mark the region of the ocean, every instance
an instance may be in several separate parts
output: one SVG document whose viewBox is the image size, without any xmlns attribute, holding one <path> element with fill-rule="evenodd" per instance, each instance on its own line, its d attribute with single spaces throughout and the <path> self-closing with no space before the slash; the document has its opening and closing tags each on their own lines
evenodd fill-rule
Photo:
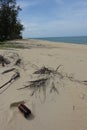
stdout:
<svg viewBox="0 0 87 130">
<path fill-rule="evenodd" d="M 87 36 L 75 36 L 71 37 L 50 37 L 38 38 L 34 38 L 40 40 L 45 40 L 55 42 L 61 42 L 68 43 L 81 44 L 87 44 Z"/>
</svg>

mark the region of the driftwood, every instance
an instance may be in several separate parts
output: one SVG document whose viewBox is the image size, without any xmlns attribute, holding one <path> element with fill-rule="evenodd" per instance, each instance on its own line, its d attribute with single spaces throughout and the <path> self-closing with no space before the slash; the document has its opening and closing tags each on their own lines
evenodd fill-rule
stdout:
<svg viewBox="0 0 87 130">
<path fill-rule="evenodd" d="M 15 65 L 19 66 L 21 63 L 21 59 L 18 53 L 12 52 L 6 52 L 4 55 L 4 57 L 2 56 L 4 58 L 8 60 L 9 60 L 10 63 L 14 63 L 12 64 Z"/>
<path fill-rule="evenodd" d="M 20 65 L 22 60 L 20 58 L 16 60 L 18 61 L 15 62 L 15 65 L 19 66 Z"/>
<path fill-rule="evenodd" d="M 1 54 L 0 57 L 0 65 L 1 63 L 4 68 L 5 64 L 10 64 L 10 61 L 2 56 Z"/>
<path fill-rule="evenodd" d="M 85 80 L 81 82 L 84 84 L 87 85 L 87 80 Z"/>
<path fill-rule="evenodd" d="M 5 86 L 12 82 L 13 81 L 17 80 L 16 79 L 20 77 L 20 73 L 18 72 L 16 72 L 11 78 L 11 79 L 1 86 L 0 85 L 0 89 L 1 89 Z"/>
<path fill-rule="evenodd" d="M 15 68 L 11 68 L 11 69 L 6 70 L 1 73 L 3 74 L 8 73 L 15 70 Z"/>
</svg>

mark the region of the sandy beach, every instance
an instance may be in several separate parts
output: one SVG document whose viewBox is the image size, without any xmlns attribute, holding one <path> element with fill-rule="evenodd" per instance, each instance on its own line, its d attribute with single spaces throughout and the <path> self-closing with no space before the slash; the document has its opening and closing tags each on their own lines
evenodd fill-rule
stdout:
<svg viewBox="0 0 87 130">
<path fill-rule="evenodd" d="M 22 49 L 11 48 L 9 49 L 0 49 L 0 53 L 3 57 L 9 61 L 9 63 L 4 65 L 0 64 L 0 87 L 3 85 L 5 86 L 0 89 L 0 130 L 87 130 L 87 45 L 76 44 L 62 43 L 57 43 L 45 41 L 35 40 L 17 40 L 12 42 L 23 45 L 26 48 Z M 32 113 L 30 117 L 27 120 L 23 115 L 18 109 L 18 105 L 22 102 L 30 109 Z M 21 75 L 16 79 L 14 79 L 6 85 L 5 84 L 18 73 Z M 12 69 L 13 67 L 13 70 L 9 72 L 5 71 Z"/>
</svg>

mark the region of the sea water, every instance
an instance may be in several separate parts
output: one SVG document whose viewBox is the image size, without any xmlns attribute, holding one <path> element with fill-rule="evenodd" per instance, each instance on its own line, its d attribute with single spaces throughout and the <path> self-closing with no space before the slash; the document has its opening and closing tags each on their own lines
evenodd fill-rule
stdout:
<svg viewBox="0 0 87 130">
<path fill-rule="evenodd" d="M 61 42 L 68 43 L 81 44 L 87 44 L 87 36 L 75 36 L 71 37 L 48 37 L 40 38 L 36 38 L 34 39 L 45 40 L 55 42 Z"/>
</svg>

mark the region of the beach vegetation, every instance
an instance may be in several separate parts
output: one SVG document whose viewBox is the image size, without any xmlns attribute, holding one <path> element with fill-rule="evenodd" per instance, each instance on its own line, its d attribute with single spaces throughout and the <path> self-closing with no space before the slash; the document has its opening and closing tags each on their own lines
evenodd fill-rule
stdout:
<svg viewBox="0 0 87 130">
<path fill-rule="evenodd" d="M 21 11 L 21 9 L 18 5 L 17 7 L 16 0 L 0 0 L 0 41 L 11 40 L 16 39 L 20 39 L 22 38 L 22 34 L 23 26 L 20 22 L 20 20 L 18 18 L 19 11 Z"/>
<path fill-rule="evenodd" d="M 24 45 L 14 43 L 12 42 L 8 42 L 2 41 L 4 42 L 0 42 L 0 49 L 7 49 L 12 48 L 23 49 L 27 47 L 22 46 Z"/>
</svg>

